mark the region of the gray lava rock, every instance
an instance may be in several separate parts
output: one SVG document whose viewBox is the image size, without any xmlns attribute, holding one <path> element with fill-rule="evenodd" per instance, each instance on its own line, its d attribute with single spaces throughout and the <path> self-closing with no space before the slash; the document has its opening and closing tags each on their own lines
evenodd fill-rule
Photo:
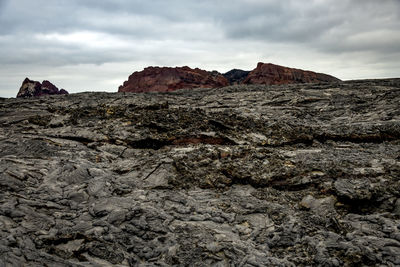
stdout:
<svg viewBox="0 0 400 267">
<path fill-rule="evenodd" d="M 0 266 L 283 266 L 399 266 L 400 242 L 400 79 L 389 79 L 277 86 L 233 86 L 217 89 L 182 90 L 171 93 L 132 94 L 128 93 L 80 93 L 60 97 L 0 99 Z"/>
<path fill-rule="evenodd" d="M 337 192 L 338 196 L 346 198 L 352 200 L 369 200 L 372 198 L 371 185 L 370 181 L 366 180 L 346 179 L 339 179 L 334 183 L 334 187 Z"/>
</svg>

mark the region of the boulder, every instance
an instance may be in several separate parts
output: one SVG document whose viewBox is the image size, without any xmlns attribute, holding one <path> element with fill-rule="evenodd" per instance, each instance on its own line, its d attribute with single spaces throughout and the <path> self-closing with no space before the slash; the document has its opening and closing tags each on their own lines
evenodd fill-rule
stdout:
<svg viewBox="0 0 400 267">
<path fill-rule="evenodd" d="M 308 83 L 331 82 L 337 82 L 341 80 L 337 78 L 326 74 L 309 71 L 281 66 L 269 63 L 262 63 L 260 62 L 254 70 L 249 73 L 247 77 L 243 80 L 242 84 L 259 84 L 276 85 L 296 83 Z"/>
<path fill-rule="evenodd" d="M 223 87 L 229 85 L 228 80 L 222 75 L 216 71 L 210 72 L 197 68 L 193 69 L 189 67 L 186 66 L 182 67 L 148 67 L 139 72 L 135 72 L 119 87 L 118 92 L 166 92 L 186 88 L 212 88 Z"/>
<path fill-rule="evenodd" d="M 67 91 L 63 89 L 59 90 L 55 85 L 50 82 L 46 80 L 41 83 L 37 81 L 30 80 L 29 78 L 26 78 L 23 82 L 21 86 L 17 95 L 17 98 L 26 97 L 34 97 L 46 95 L 59 95 L 68 94 L 68 92 Z"/>
</svg>

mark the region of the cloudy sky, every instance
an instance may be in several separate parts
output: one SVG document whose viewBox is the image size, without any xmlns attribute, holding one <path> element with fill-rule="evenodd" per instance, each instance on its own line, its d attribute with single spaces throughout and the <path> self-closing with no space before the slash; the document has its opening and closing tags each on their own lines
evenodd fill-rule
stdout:
<svg viewBox="0 0 400 267">
<path fill-rule="evenodd" d="M 25 77 L 41 81 L 47 78 L 60 88 L 64 88 L 71 92 L 90 91 L 117 91 L 118 86 L 133 72 L 142 70 L 146 66 L 188 66 L 225 72 L 233 68 L 254 69 L 259 61 L 327 73 L 342 79 L 400 77 L 400 0 L 183 0 L 0 0 L 0 97 L 14 97 Z"/>
</svg>

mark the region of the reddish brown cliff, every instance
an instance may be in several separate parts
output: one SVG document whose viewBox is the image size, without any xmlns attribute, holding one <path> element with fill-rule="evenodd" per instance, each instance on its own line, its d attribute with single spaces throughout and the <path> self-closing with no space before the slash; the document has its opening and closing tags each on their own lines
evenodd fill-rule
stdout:
<svg viewBox="0 0 400 267">
<path fill-rule="evenodd" d="M 172 91 L 185 88 L 212 88 L 221 87 L 229 85 L 228 80 L 218 72 L 210 72 L 196 68 L 197 69 L 192 69 L 186 66 L 184 67 L 149 67 L 139 72 L 135 72 L 119 87 L 118 92 L 147 92 L 154 91 L 163 92 Z"/>
<path fill-rule="evenodd" d="M 307 83 L 330 82 L 335 82 L 340 80 L 332 76 L 325 74 L 312 72 L 299 69 L 285 67 L 268 63 L 263 63 L 259 62 L 257 68 L 250 72 L 246 78 L 242 82 L 242 84 L 260 84 L 275 85 L 295 83 Z"/>
<path fill-rule="evenodd" d="M 67 90 L 62 89 L 60 90 L 54 85 L 50 82 L 46 80 L 41 83 L 37 81 L 30 80 L 29 78 L 26 78 L 23 82 L 21 86 L 17 95 L 17 98 L 26 97 L 34 97 L 46 95 L 51 95 L 68 94 Z"/>
</svg>

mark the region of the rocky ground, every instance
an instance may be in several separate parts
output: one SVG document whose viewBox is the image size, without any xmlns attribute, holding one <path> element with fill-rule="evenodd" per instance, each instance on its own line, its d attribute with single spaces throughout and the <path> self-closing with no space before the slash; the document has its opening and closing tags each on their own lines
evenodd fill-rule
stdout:
<svg viewBox="0 0 400 267">
<path fill-rule="evenodd" d="M 278 86 L 234 86 L 217 89 L 185 90 L 168 93 L 131 94 L 127 93 L 86 93 L 28 99 L 0 99 L 0 266 L 165 266 L 169 265 L 210 266 L 399 266 L 400 260 L 400 79 Z"/>
</svg>

